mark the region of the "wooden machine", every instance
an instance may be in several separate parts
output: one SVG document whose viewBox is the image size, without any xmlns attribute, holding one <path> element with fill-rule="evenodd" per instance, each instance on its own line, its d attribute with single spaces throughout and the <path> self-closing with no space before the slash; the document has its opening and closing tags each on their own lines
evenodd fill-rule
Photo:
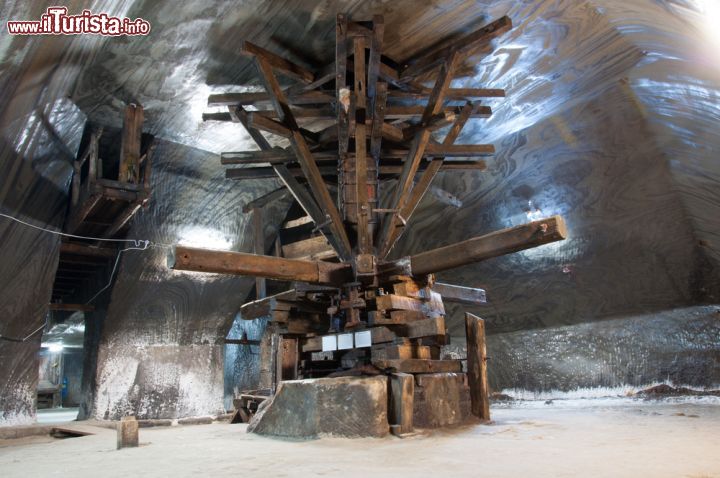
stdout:
<svg viewBox="0 0 720 478">
<path fill-rule="evenodd" d="M 298 258 L 265 255 L 262 247 L 257 254 L 215 251 L 177 246 L 169 266 L 177 270 L 246 275 L 295 283 L 292 290 L 246 304 L 241 311 L 245 319 L 267 316 L 278 327 L 274 347 L 276 381 L 342 374 L 389 374 L 393 387 L 388 421 L 396 433 L 412 430 L 413 384 L 426 374 L 467 374 L 473 414 L 483 419 L 489 419 L 483 321 L 467 314 L 468 354 L 465 370 L 461 360 L 441 360 L 441 347 L 448 342 L 443 299 L 471 303 L 485 302 L 485 291 L 435 282 L 434 273 L 566 238 L 562 217 L 551 217 L 407 257 L 389 260 L 389 255 L 439 170 L 484 169 L 483 157 L 494 153 L 494 146 L 454 144 L 467 120 L 490 116 L 490 107 L 479 104 L 477 98 L 505 96 L 503 90 L 450 87 L 464 58 L 488 50 L 490 41 L 512 28 L 510 18 L 502 18 L 462 38 L 429 47 L 420 55 L 399 63 L 383 54 L 384 19 L 377 15 L 370 21 L 350 21 L 343 15 L 337 15 L 335 62 L 313 71 L 247 41 L 240 45 L 241 53 L 255 60 L 265 92 L 211 95 L 208 105 L 227 107 L 228 113 L 206 113 L 204 120 L 241 122 L 260 150 L 222 153 L 222 164 L 243 166 L 227 170 L 227 178 L 240 179 L 277 175 L 308 216 L 295 220 L 296 225 L 314 224 L 314 231 L 322 235 L 303 240 L 328 247 L 326 251 L 307 250 Z M 380 186 L 395 184 L 387 204 L 381 204 Z M 280 137 L 288 147 L 272 146 L 263 132 Z M 282 87 L 277 74 L 293 82 Z"/>
</svg>

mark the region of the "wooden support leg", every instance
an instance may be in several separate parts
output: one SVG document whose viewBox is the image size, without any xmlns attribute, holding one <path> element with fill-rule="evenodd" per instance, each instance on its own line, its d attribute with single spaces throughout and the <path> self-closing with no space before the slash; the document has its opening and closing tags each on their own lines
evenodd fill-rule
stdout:
<svg viewBox="0 0 720 478">
<path fill-rule="evenodd" d="M 388 414 L 392 433 L 398 435 L 409 433 L 413 431 L 414 384 L 414 375 L 403 373 L 394 373 L 390 375 L 390 400 Z"/>
<path fill-rule="evenodd" d="M 471 400 L 471 413 L 482 420 L 490 420 L 489 403 L 489 398 L 486 361 L 487 361 L 484 320 L 477 317 L 469 313 L 465 313 L 465 319 L 467 342 L 467 371 Z"/>
</svg>

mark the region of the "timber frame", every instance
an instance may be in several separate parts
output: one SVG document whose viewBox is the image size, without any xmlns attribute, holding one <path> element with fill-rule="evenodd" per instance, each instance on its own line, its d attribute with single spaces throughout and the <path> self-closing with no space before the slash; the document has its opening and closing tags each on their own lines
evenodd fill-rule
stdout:
<svg viewBox="0 0 720 478">
<path fill-rule="evenodd" d="M 256 230 L 255 254 L 201 250 L 177 246 L 168 264 L 174 269 L 257 276 L 257 300 L 242 307 L 240 316 L 249 320 L 268 316 L 279 332 L 273 343 L 273 389 L 278 380 L 345 374 L 389 373 L 397 407 L 390 411 L 395 433 L 412 431 L 412 381 L 404 374 L 456 373 L 464 371 L 461 361 L 441 358 L 441 346 L 448 343 L 443 299 L 474 305 L 485 303 L 484 290 L 437 283 L 433 273 L 564 239 L 567 235 L 562 217 L 554 216 L 400 259 L 388 258 L 439 171 L 485 170 L 484 158 L 494 153 L 494 145 L 455 144 L 468 121 L 490 117 L 492 109 L 480 103 L 482 98 L 505 96 L 503 89 L 451 87 L 461 62 L 472 52 L 488 50 L 489 43 L 513 27 L 509 17 L 503 17 L 464 37 L 427 48 L 423 54 L 397 62 L 383 53 L 384 21 L 378 14 L 369 21 L 352 21 L 340 13 L 336 20 L 335 62 L 317 69 L 297 64 L 247 40 L 240 45 L 239 53 L 255 62 L 264 92 L 211 94 L 207 105 L 228 109 L 203 115 L 204 121 L 230 121 L 242 124 L 257 145 L 258 151 L 226 152 L 219 155 L 228 179 L 278 177 L 307 216 L 288 218 L 281 230 L 306 230 L 302 241 L 276 247 L 276 256 L 265 255 L 261 207 L 284 194 L 280 189 L 254 201 L 244 211 L 253 213 Z M 468 313 L 466 320 L 468 344 L 467 372 L 474 415 L 488 420 L 484 322 Z M 291 290 L 266 297 L 265 278 L 292 283 Z M 381 185 L 394 185 L 388 205 L 379 203 Z M 318 121 L 334 123 L 322 129 L 315 127 Z"/>
</svg>

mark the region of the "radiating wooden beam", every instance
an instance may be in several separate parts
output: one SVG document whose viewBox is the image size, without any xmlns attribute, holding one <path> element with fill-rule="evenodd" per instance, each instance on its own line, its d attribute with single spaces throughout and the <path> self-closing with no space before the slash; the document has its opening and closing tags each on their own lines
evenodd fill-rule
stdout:
<svg viewBox="0 0 720 478">
<path fill-rule="evenodd" d="M 168 267 L 175 270 L 253 276 L 286 281 L 296 281 L 323 284 L 341 284 L 352 279 L 352 270 L 349 264 L 287 259 L 278 257 L 235 252 L 231 252 L 176 246 L 174 250 L 174 254 L 168 257 Z"/>
<path fill-rule="evenodd" d="M 381 244 L 379 257 L 384 258 L 388 255 L 404 231 L 409 220 L 432 183 L 433 179 L 443 166 L 444 156 L 434 157 L 423 173 L 420 179 L 415 185 L 409 198 L 402 207 L 398 217 L 394 217 L 390 225 L 390 229 L 385 242 Z M 473 108 L 472 103 L 467 103 L 443 141 L 443 146 L 452 146 L 466 123 Z"/>
<path fill-rule="evenodd" d="M 208 107 L 221 107 L 243 105 L 254 105 L 258 107 L 266 107 L 272 102 L 268 94 L 261 92 L 246 92 L 242 93 L 225 93 L 209 95 Z M 334 102 L 333 96 L 320 90 L 298 91 L 288 87 L 288 99 L 291 105 L 326 105 Z M 469 88 L 449 88 L 446 94 L 446 99 L 453 101 L 463 101 L 481 98 L 505 97 L 505 91 L 501 89 Z M 388 100 L 412 100 L 420 102 L 426 102 L 431 90 L 417 91 L 388 90 Z M 348 64 L 355 66 L 352 62 L 346 59 L 346 69 Z M 306 117 L 301 113 L 296 116 L 300 118 Z M 382 75 L 379 75 L 383 81 Z"/>
<path fill-rule="evenodd" d="M 395 106 L 389 105 L 385 107 L 385 119 L 389 120 L 408 119 L 414 119 L 420 117 L 424 111 L 424 106 Z M 328 121 L 336 119 L 336 115 L 334 111 L 329 108 L 291 108 L 297 120 L 298 119 L 304 119 L 310 121 L 322 120 Z M 202 117 L 203 121 L 218 121 L 231 122 L 232 120 L 230 113 L 224 112 L 216 112 L 214 113 L 203 113 Z M 491 107 L 482 105 L 476 105 L 471 114 L 470 118 L 488 118 L 492 115 L 492 111 Z M 277 113 L 273 110 L 258 110 L 251 113 L 273 119 L 277 119 Z M 460 107 L 447 107 L 441 112 L 447 115 L 455 114 L 459 114 L 462 108 Z"/>
<path fill-rule="evenodd" d="M 234 180 L 272 178 L 276 176 L 273 168 L 269 167 L 254 167 L 250 168 L 240 168 L 226 169 L 225 178 Z M 469 170 L 482 171 L 486 170 L 487 166 L 485 162 L 480 160 L 472 161 L 457 161 L 445 162 L 440 169 L 446 171 Z M 403 168 L 402 164 L 397 162 L 394 164 L 381 164 L 379 168 L 380 176 L 399 175 Z M 324 177 L 338 177 L 337 167 L 334 165 L 317 166 L 319 174 Z M 299 177 L 304 177 L 303 171 L 297 165 L 288 167 L 287 170 L 292 176 Z M 424 171 L 427 165 L 422 163 L 417 172 Z"/>
<path fill-rule="evenodd" d="M 311 71 L 248 41 L 242 41 L 240 47 L 241 52 L 249 56 L 260 56 L 274 68 L 287 75 L 297 79 L 305 83 L 312 83 L 315 79 L 315 74 Z"/>
<path fill-rule="evenodd" d="M 337 208 L 330 195 L 304 137 L 299 128 L 293 116 L 286 98 L 269 64 L 256 54 L 255 58 L 264 84 L 273 101 L 273 105 L 281 120 L 292 132 L 290 140 L 291 145 L 305 174 L 315 199 L 320 207 L 329 217 L 333 236 L 337 238 L 339 242 L 338 256 L 342 259 L 349 259 L 351 252 L 350 244 Z"/>
<path fill-rule="evenodd" d="M 454 302 L 469 305 L 483 305 L 487 303 L 486 294 L 485 289 L 466 287 L 443 283 L 435 282 L 432 286 L 432 290 L 440 294 L 444 302 Z"/>
<path fill-rule="evenodd" d="M 401 208 L 407 200 L 416 173 L 429 141 L 431 133 L 426 127 L 417 132 L 413 140 L 410 151 L 406 159 L 393 196 L 391 208 L 397 210 Z M 443 65 L 427 104 L 420 123 L 425 126 L 433 116 L 439 113 L 443 108 L 444 95 L 449 87 L 460 57 L 456 54 L 452 54 Z M 392 232 L 395 221 L 400 220 L 395 213 L 386 218 L 383 224 L 379 238 L 378 244 L 386 244 Z"/>
<path fill-rule="evenodd" d="M 441 63 L 453 53 L 458 53 L 463 56 L 468 54 L 472 50 L 481 45 L 489 43 L 493 39 L 512 29 L 512 22 L 509 17 L 505 16 L 470 34 L 457 39 L 449 44 L 442 42 L 436 47 L 432 47 L 425 53 L 405 61 L 401 70 L 400 76 L 402 79 L 415 77 L 431 69 Z"/>
<path fill-rule="evenodd" d="M 565 224 L 561 216 L 553 216 L 522 225 L 506 229 L 414 255 L 409 258 L 409 263 L 412 275 L 421 276 L 442 271 L 519 251 L 562 240 L 568 236 Z"/>
</svg>

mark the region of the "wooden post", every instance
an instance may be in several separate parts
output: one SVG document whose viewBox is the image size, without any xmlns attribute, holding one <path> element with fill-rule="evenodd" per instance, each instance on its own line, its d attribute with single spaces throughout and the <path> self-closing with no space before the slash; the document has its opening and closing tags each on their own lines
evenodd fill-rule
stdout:
<svg viewBox="0 0 720 478">
<path fill-rule="evenodd" d="M 254 236 L 253 245 L 255 254 L 261 255 L 265 255 L 264 230 L 264 222 L 261 208 L 253 208 L 252 211 L 254 231 Z M 255 280 L 256 284 L 256 299 L 261 299 L 266 297 L 266 279 L 263 277 L 257 276 Z"/>
<path fill-rule="evenodd" d="M 392 433 L 398 435 L 413 432 L 414 387 L 414 375 L 403 373 L 394 373 L 390 375 L 390 398 L 388 412 L 388 416 Z"/>
<path fill-rule="evenodd" d="M 131 104 L 126 107 L 122 135 L 119 174 L 119 182 L 138 183 L 140 176 L 140 155 L 142 134 L 143 112 L 143 107 Z"/>
<path fill-rule="evenodd" d="M 124 416 L 117 425 L 117 449 L 129 447 L 139 447 L 139 431 L 138 433 L 139 426 L 138 422 L 134 416 Z"/>
<path fill-rule="evenodd" d="M 482 420 L 490 420 L 489 403 L 489 395 L 487 377 L 487 368 L 486 363 L 487 359 L 484 320 L 477 317 L 470 313 L 466 313 L 465 318 L 467 345 L 467 373 L 471 399 L 471 413 Z"/>
<path fill-rule="evenodd" d="M 277 366 L 277 382 L 285 380 L 293 380 L 297 378 L 298 346 L 298 339 L 281 335 L 279 335 Z"/>
</svg>

